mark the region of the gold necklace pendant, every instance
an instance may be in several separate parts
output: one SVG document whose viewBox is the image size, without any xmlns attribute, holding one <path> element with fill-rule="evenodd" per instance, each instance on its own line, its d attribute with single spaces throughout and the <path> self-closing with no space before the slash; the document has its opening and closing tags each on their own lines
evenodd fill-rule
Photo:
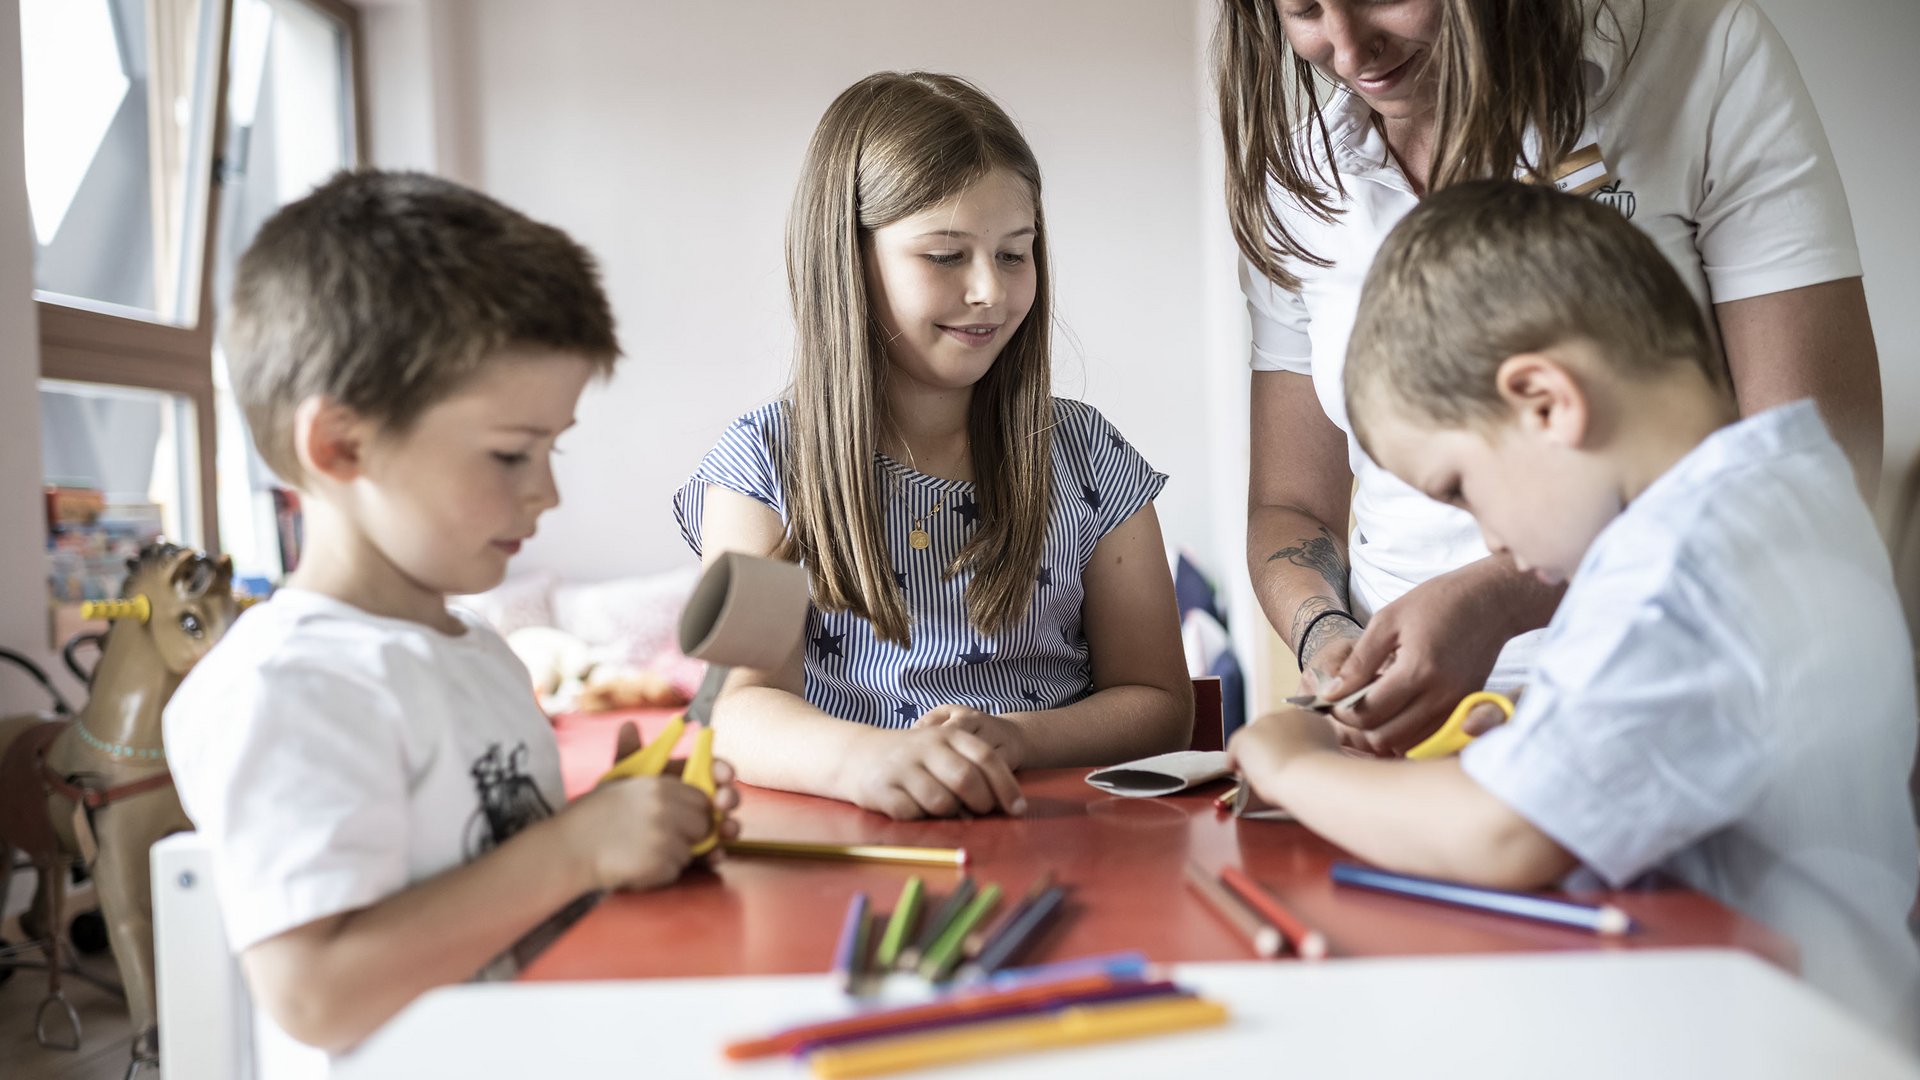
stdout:
<svg viewBox="0 0 1920 1080">
<path fill-rule="evenodd" d="M 915 550 L 925 550 L 931 545 L 931 539 L 930 534 L 923 529 L 914 528 L 908 536 L 910 547 Z"/>
</svg>

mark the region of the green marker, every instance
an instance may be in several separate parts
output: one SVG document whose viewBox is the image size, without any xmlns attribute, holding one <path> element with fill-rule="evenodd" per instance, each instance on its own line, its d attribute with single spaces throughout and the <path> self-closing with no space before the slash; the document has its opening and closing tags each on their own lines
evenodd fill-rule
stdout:
<svg viewBox="0 0 1920 1080">
<path fill-rule="evenodd" d="M 875 957 L 875 968 L 882 971 L 893 968 L 917 921 L 923 893 L 921 877 L 915 875 L 908 879 L 894 908 Z"/>
<path fill-rule="evenodd" d="M 945 930 L 931 948 L 927 950 L 918 970 L 922 977 L 934 981 L 943 980 L 958 963 L 966 935 L 991 912 L 1001 894 L 1001 886 L 994 884 L 984 889 Z"/>
</svg>

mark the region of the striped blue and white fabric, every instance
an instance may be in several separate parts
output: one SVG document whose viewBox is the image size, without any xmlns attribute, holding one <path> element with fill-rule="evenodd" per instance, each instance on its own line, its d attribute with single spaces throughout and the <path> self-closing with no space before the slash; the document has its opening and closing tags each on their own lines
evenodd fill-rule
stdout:
<svg viewBox="0 0 1920 1080">
<path fill-rule="evenodd" d="M 1053 503 L 1032 603 L 1025 617 L 998 636 L 978 635 L 967 619 L 965 593 L 970 574 L 941 574 L 980 520 L 974 485 L 923 474 L 880 454 L 873 464 L 885 495 L 884 531 L 911 621 L 911 648 L 881 641 L 866 618 L 809 607 L 805 652 L 806 700 L 830 715 L 883 728 L 905 728 L 933 707 L 955 703 L 998 714 L 1056 708 L 1081 700 L 1091 689 L 1090 655 L 1081 622 L 1084 572 L 1100 539 L 1152 501 L 1166 482 L 1096 409 L 1081 402 L 1056 398 L 1053 440 Z M 788 404 L 776 401 L 734 421 L 674 498 L 675 514 L 687 543 L 699 554 L 704 497 L 709 484 L 746 494 L 788 519 L 783 477 L 789 439 Z M 932 539 L 929 548 L 915 551 L 907 541 L 917 519 Z"/>
</svg>

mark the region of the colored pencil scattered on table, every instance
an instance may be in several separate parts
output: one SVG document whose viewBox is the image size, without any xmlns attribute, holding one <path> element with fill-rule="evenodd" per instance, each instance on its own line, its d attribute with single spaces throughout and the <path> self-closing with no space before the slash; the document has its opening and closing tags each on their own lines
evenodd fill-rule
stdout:
<svg viewBox="0 0 1920 1080">
<path fill-rule="evenodd" d="M 917 968 L 923 956 L 973 899 L 977 885 L 971 877 L 962 879 L 951 894 L 936 908 L 922 924 L 917 938 L 900 951 L 896 965 L 897 969 L 910 971 Z"/>
<path fill-rule="evenodd" d="M 854 994 L 864 970 L 870 921 L 868 914 L 868 898 L 864 892 L 856 892 L 850 901 L 834 956 L 834 975 L 844 993 Z"/>
<path fill-rule="evenodd" d="M 1035 941 L 1062 910 L 1066 897 L 1066 887 L 1057 885 L 1050 887 L 1016 916 L 1014 920 L 994 935 L 970 965 L 977 973 L 990 974 L 1003 967 Z"/>
<path fill-rule="evenodd" d="M 1102 1042 L 1223 1024 L 1228 1012 L 1220 1003 L 1197 998 L 1176 997 L 1098 1006 L 1075 1006 L 1045 1017 L 999 1021 L 880 1040 L 851 1047 L 826 1049 L 811 1055 L 808 1062 L 814 1076 L 827 1080 L 868 1076 L 886 1072 L 991 1057 L 1028 1050 Z"/>
<path fill-rule="evenodd" d="M 1159 997 L 1193 996 L 1171 981 L 1153 982 L 1115 982 L 1103 987 L 1080 993 L 1058 995 L 1021 1003 L 999 1003 L 962 1014 L 909 1021 L 895 1021 L 886 1027 L 870 1031 L 826 1036 L 803 1042 L 791 1051 L 791 1056 L 801 1057 L 828 1047 L 895 1037 L 914 1033 L 1055 1012 L 1071 1007 Z"/>
<path fill-rule="evenodd" d="M 1096 972 L 1008 988 L 965 989 L 936 1001 L 863 1013 L 858 1015 L 790 1027 L 764 1037 L 734 1041 L 726 1045 L 723 1053 L 732 1060 L 742 1060 L 791 1053 L 804 1044 L 860 1034 L 887 1032 L 904 1025 L 952 1017 L 985 1013 L 997 1009 L 1038 1002 L 1068 1000 L 1107 989 L 1128 980 Z"/>
<path fill-rule="evenodd" d="M 961 949 L 966 935 L 988 915 L 999 901 L 1002 888 L 997 884 L 990 884 L 979 893 L 942 933 L 921 959 L 918 970 L 922 977 L 934 981 L 944 980 L 961 959 Z"/>
<path fill-rule="evenodd" d="M 999 971 L 986 979 L 986 984 L 994 988 L 1012 988 L 1099 973 L 1116 979 L 1146 979 L 1153 967 L 1144 953 L 1137 951 L 1124 951 Z"/>
<path fill-rule="evenodd" d="M 890 917 L 874 958 L 874 968 L 879 971 L 890 970 L 895 964 L 917 922 L 923 896 L 923 882 L 916 874 L 908 879 Z"/>
<path fill-rule="evenodd" d="M 1620 908 L 1610 905 L 1595 905 L 1531 894 L 1473 886 L 1439 879 L 1392 872 L 1345 862 L 1335 862 L 1330 869 L 1333 882 L 1476 910 L 1576 928 L 1607 936 L 1623 935 L 1638 928 L 1637 923 Z"/>
<path fill-rule="evenodd" d="M 1280 930 L 1262 920 L 1215 878 L 1194 862 L 1188 861 L 1185 874 L 1188 886 L 1201 896 L 1211 911 L 1234 930 L 1236 934 L 1249 943 L 1257 955 L 1268 958 L 1279 954 L 1284 940 Z"/>
<path fill-rule="evenodd" d="M 1247 904 L 1251 909 L 1278 929 L 1302 960 L 1320 960 L 1328 954 L 1325 936 L 1310 928 L 1279 903 L 1272 894 L 1237 867 L 1227 866 L 1220 871 L 1221 883 Z"/>
<path fill-rule="evenodd" d="M 1240 792 L 1240 784 L 1235 784 L 1217 797 L 1213 804 L 1216 811 L 1230 811 Z"/>
<path fill-rule="evenodd" d="M 964 867 L 970 858 L 963 847 L 958 849 L 878 845 L 840 844 L 791 841 L 735 839 L 724 842 L 725 849 L 730 855 L 792 857 L 853 861 L 923 864 Z"/>
<path fill-rule="evenodd" d="M 970 933 L 964 944 L 964 956 L 969 960 L 977 958 L 990 939 L 1003 931 L 1053 885 L 1054 877 L 1053 871 L 1047 870 L 1041 873 L 1017 902 L 1002 912 L 997 918 Z"/>
</svg>

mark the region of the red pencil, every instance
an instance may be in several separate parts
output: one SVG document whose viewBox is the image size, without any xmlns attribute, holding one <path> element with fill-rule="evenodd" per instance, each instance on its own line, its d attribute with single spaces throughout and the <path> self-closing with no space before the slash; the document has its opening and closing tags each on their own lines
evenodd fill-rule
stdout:
<svg viewBox="0 0 1920 1080">
<path fill-rule="evenodd" d="M 1308 927 L 1278 902 L 1269 891 L 1262 887 L 1236 866 L 1222 867 L 1220 874 L 1221 881 L 1252 908 L 1282 932 L 1303 960 L 1318 960 L 1327 956 L 1328 948 L 1324 935 Z"/>
</svg>

